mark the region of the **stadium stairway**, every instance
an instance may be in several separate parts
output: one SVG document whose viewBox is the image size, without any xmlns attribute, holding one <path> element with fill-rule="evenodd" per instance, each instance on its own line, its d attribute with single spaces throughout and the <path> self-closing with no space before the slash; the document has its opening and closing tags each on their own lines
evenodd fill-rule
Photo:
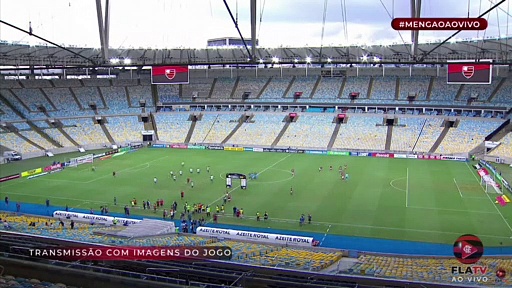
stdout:
<svg viewBox="0 0 512 288">
<path fill-rule="evenodd" d="M 313 98 L 321 82 L 322 78 L 321 76 L 318 76 L 313 88 L 308 98 L 310 99 L 314 99 Z"/>
<path fill-rule="evenodd" d="M 103 106 L 104 107 L 108 109 L 108 105 L 107 104 L 104 96 L 102 92 L 102 91 L 99 86 L 97 87 L 96 87 L 98 91 L 99 94 L 97 95 L 99 95 L 102 102 Z M 112 85 L 112 83 L 110 80 L 110 84 Z"/>
<path fill-rule="evenodd" d="M 77 147 L 78 147 L 81 145 L 73 139 L 60 125 L 58 128 L 57 126 L 57 130 L 66 138 L 74 145 Z M 47 121 L 49 126 L 52 127 L 52 124 L 48 121 Z"/>
<path fill-rule="evenodd" d="M 238 123 L 233 129 L 226 137 L 221 143 L 223 144 L 227 143 L 227 142 L 239 129 L 245 122 L 245 115 L 243 115 L 239 118 Z"/>
<path fill-rule="evenodd" d="M 392 137 L 393 129 L 394 126 L 392 125 L 388 125 L 387 128 L 387 133 L 385 145 L 385 150 L 387 151 L 391 150 Z"/>
<path fill-rule="evenodd" d="M 37 126 L 31 121 L 27 120 L 27 123 L 32 129 L 34 131 L 49 142 L 56 147 L 61 148 L 64 146 L 62 145 L 52 138 L 41 129 Z"/>
<path fill-rule="evenodd" d="M 507 78 L 502 78 L 496 87 L 487 100 L 487 102 L 492 102 L 498 91 L 499 91 L 506 81 Z"/>
<path fill-rule="evenodd" d="M 449 131 L 449 130 L 451 127 L 449 126 L 449 122 L 445 121 L 443 123 L 444 127 L 438 138 L 434 143 L 430 150 L 429 149 L 429 153 L 434 153 L 438 148 L 442 142 Z"/>
<path fill-rule="evenodd" d="M 237 77 L 235 82 L 231 93 L 230 92 L 230 97 L 228 98 L 233 99 L 236 97 L 235 93 L 238 87 L 240 80 L 240 76 Z"/>
<path fill-rule="evenodd" d="M 293 85 L 296 80 L 296 76 L 293 76 L 293 77 L 288 85 L 288 86 L 284 92 L 282 96 L 282 98 L 285 98 L 288 94 L 291 89 Z"/>
<path fill-rule="evenodd" d="M 99 124 L 104 133 L 111 144 L 115 144 L 116 143 L 115 141 L 108 130 L 104 123 L 104 121 L 103 121 Z M 103 117 L 104 120 L 107 120 L 105 119 L 107 118 Z"/>
<path fill-rule="evenodd" d="M 338 94 L 336 98 L 339 99 L 343 97 L 343 92 L 344 92 L 347 80 L 347 77 L 343 77 L 342 84 L 339 89 Z"/>
<path fill-rule="evenodd" d="M 287 121 L 286 123 L 281 130 L 273 142 L 272 141 L 271 147 L 275 147 L 278 144 L 282 137 L 284 135 L 291 123 Z"/>
<path fill-rule="evenodd" d="M 341 123 L 337 123 L 332 134 L 329 142 L 327 148 L 329 150 L 331 150 L 339 133 L 341 127 Z M 334 119 L 333 121 L 335 121 Z"/>
<path fill-rule="evenodd" d="M 155 134 L 154 133 L 155 139 L 153 140 L 157 140 L 159 139 L 158 135 L 156 122 L 154 114 L 150 112 L 148 120 L 151 120 L 149 121 L 144 123 L 144 129 L 147 130 L 153 130 Z"/>
<path fill-rule="evenodd" d="M 77 104 L 80 109 L 80 110 L 84 110 L 84 108 L 81 103 L 78 99 L 78 98 L 75 93 L 71 87 L 69 87 L 70 94 L 74 100 Z"/>
<path fill-rule="evenodd" d="M 192 116 L 188 119 L 193 122 L 191 124 L 188 132 L 184 142 L 187 144 L 189 143 L 194 131 L 195 127 L 197 123 L 197 118 Z"/>
<path fill-rule="evenodd" d="M 272 81 L 272 77 L 269 77 L 265 84 L 264 85 L 261 89 L 256 98 L 256 99 L 260 99 L 262 95 L 268 86 L 271 82 Z"/>
</svg>

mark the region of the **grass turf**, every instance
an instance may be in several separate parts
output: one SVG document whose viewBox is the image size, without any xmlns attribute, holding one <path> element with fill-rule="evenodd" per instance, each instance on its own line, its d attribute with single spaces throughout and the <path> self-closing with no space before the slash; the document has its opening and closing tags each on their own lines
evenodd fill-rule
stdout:
<svg viewBox="0 0 512 288">
<path fill-rule="evenodd" d="M 91 164 L 86 164 L 57 173 L 29 180 L 23 179 L 0 183 L 0 192 L 14 201 L 44 204 L 46 199 L 50 199 L 52 205 L 57 205 L 98 210 L 101 205 L 108 205 L 111 211 L 119 212 L 135 197 L 138 201 L 164 199 L 166 208 L 176 199 L 180 213 L 185 202 L 211 204 L 214 212 L 216 205 L 221 205 L 226 190 L 224 175 L 230 172 L 249 174 L 253 172 L 260 173 L 258 180 L 249 180 L 247 191 L 239 189 L 239 181 L 234 181 L 231 191 L 233 200 L 226 205 L 226 213 L 219 218 L 220 223 L 345 235 L 452 244 L 459 235 L 470 233 L 479 236 L 486 246 L 512 245 L 512 229 L 509 222 L 512 212 L 511 207 L 500 207 L 494 204 L 493 198 L 497 195 L 484 193 L 474 169 L 467 164 L 459 162 L 400 159 L 381 159 L 366 157 L 323 156 L 306 154 L 250 153 L 198 150 L 145 149 L 108 160 L 95 162 L 96 172 L 91 171 Z M 301 213 L 313 215 L 313 224 L 299 227 L 298 222 Z M 23 164 L 33 168 L 54 158 L 26 159 Z M 337 171 L 337 166 L 348 164 L 349 181 L 342 181 Z M 246 218 L 238 219 L 231 216 L 233 206 L 244 209 Z M 254 217 L 258 211 L 262 214 L 266 211 L 270 214 L 270 222 L 255 221 Z M 175 182 L 168 175 L 172 169 L 176 174 L 182 168 L 185 174 Z M 132 209 L 132 213 L 143 215 L 155 215 L 153 211 L 140 209 Z M 205 166 L 210 166 L 215 179 L 212 184 Z M 1 166 L 3 174 L 7 174 L 4 169 L 17 169 L 10 164 Z M 195 181 L 194 189 L 186 184 L 186 177 Z M 180 199 L 181 190 L 185 191 L 185 200 Z M 153 176 L 158 178 L 158 184 L 153 184 Z M 293 168 L 296 172 L 295 178 L 289 171 Z M 117 198 L 117 206 L 113 205 L 113 197 Z M 324 166 L 324 172 L 317 171 L 320 166 Z M 196 168 L 202 169 L 200 175 L 195 172 Z M 190 175 L 189 168 L 194 168 L 194 173 Z M 333 172 L 328 169 L 330 164 L 334 167 Z M 113 171 L 118 172 L 116 177 L 111 176 Z M 290 195 L 290 186 L 295 192 Z M 182 160 L 186 165 L 181 168 Z"/>
</svg>

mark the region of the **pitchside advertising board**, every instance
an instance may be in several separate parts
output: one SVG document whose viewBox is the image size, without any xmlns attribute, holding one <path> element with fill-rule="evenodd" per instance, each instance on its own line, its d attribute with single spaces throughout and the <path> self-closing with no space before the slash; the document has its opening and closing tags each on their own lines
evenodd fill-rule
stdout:
<svg viewBox="0 0 512 288">
<path fill-rule="evenodd" d="M 189 84 L 189 66 L 152 66 L 152 73 L 151 71 L 152 79 L 152 84 Z"/>
<path fill-rule="evenodd" d="M 472 63 L 467 61 L 463 62 L 459 61 L 449 61 L 447 74 L 447 84 L 491 84 L 492 78 L 492 60 L 482 60 Z"/>
</svg>

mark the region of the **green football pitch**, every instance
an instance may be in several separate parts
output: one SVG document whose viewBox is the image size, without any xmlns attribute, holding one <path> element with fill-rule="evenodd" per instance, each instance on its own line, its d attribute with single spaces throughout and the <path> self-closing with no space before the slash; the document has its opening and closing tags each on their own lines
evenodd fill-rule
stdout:
<svg viewBox="0 0 512 288">
<path fill-rule="evenodd" d="M 258 179 L 248 181 L 248 190 L 240 190 L 238 180 L 234 180 L 231 190 L 232 201 L 226 205 L 226 213 L 218 218 L 220 223 L 267 228 L 308 231 L 321 233 L 452 244 L 459 235 L 470 233 L 479 236 L 487 246 L 512 245 L 512 207 L 501 207 L 494 204 L 495 193 L 486 193 L 476 173 L 470 164 L 460 162 L 296 154 L 164 149 L 144 149 L 103 161 L 95 161 L 96 172 L 92 171 L 90 163 L 42 177 L 10 181 L 0 184 L 1 196 L 9 196 L 12 201 L 44 204 L 46 199 L 51 199 L 51 204 L 98 211 L 100 206 L 107 204 L 112 212 L 120 212 L 135 197 L 138 201 L 164 199 L 166 208 L 175 200 L 181 213 L 184 202 L 210 204 L 213 208 L 221 203 L 226 190 L 225 173 L 259 173 Z M 54 158 L 31 159 L 18 163 L 0 166 L 2 175 L 48 165 L 49 160 L 63 160 L 72 156 L 59 155 Z M 312 214 L 313 224 L 300 227 L 298 221 L 301 214 Z M 337 170 L 340 165 L 348 165 L 349 180 L 342 181 Z M 240 219 L 232 216 L 233 206 L 244 209 L 246 218 Z M 262 214 L 267 211 L 271 220 L 257 222 L 254 217 L 258 211 Z M 139 208 L 130 210 L 134 214 L 155 216 L 154 212 Z M 170 171 L 177 173 L 181 168 L 185 173 L 174 182 L 169 175 Z M 190 177 L 196 185 L 193 189 L 185 182 Z M 206 166 L 211 166 L 212 182 L 206 170 Z M 184 200 L 180 200 L 180 190 L 185 192 Z M 159 178 L 157 183 L 152 182 L 154 177 Z M 117 197 L 117 207 L 112 204 Z M 195 173 L 188 172 L 191 167 Z M 325 168 L 319 173 L 320 166 Z M 290 172 L 295 169 L 295 176 Z M 116 177 L 111 176 L 116 170 Z M 294 192 L 290 195 L 291 186 Z"/>
</svg>

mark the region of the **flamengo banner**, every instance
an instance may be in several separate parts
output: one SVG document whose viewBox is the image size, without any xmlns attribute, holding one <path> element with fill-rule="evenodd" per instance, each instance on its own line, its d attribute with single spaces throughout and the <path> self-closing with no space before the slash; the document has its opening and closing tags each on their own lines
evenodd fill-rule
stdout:
<svg viewBox="0 0 512 288">
<path fill-rule="evenodd" d="M 196 234 L 200 236 L 204 236 L 220 238 L 258 242 L 283 245 L 289 245 L 296 246 L 309 247 L 313 246 L 313 237 L 306 237 L 287 235 L 272 234 L 256 232 L 243 231 L 227 229 L 221 229 L 205 227 L 197 227 Z"/>
<path fill-rule="evenodd" d="M 43 169 L 46 173 L 47 172 L 57 169 L 59 169 L 63 166 L 60 163 L 59 164 L 48 166 Z"/>
<path fill-rule="evenodd" d="M 448 64 L 447 79 L 448 84 L 491 84 L 492 78 L 492 60 L 480 60 L 479 62 L 471 63 L 460 63 L 460 61 L 452 61 Z"/>
<path fill-rule="evenodd" d="M 30 176 L 36 174 L 40 173 L 44 170 L 41 168 L 36 168 L 38 169 L 29 170 L 21 173 L 21 176 L 24 177 Z"/>
<path fill-rule="evenodd" d="M 152 66 L 152 84 L 189 84 L 189 66 Z"/>
<path fill-rule="evenodd" d="M 372 153 L 372 157 L 381 158 L 394 158 L 394 154 L 386 153 Z"/>
<path fill-rule="evenodd" d="M 2 177 L 0 179 L 0 183 L 3 182 L 4 182 L 20 178 L 21 177 L 20 174 L 13 174 L 13 175 Z"/>
<path fill-rule="evenodd" d="M 94 260 L 101 261 L 112 261 L 127 260 L 131 261 L 148 260 L 155 260 L 159 261 L 172 260 L 192 260 L 196 259 L 213 260 L 220 260 L 229 261 L 232 257 L 232 251 L 230 247 L 224 246 L 181 246 L 179 247 L 63 247 L 31 248 L 25 250 L 26 256 L 49 259 L 71 261 L 85 260 L 88 261 Z"/>
<path fill-rule="evenodd" d="M 53 218 L 64 218 L 80 222 L 87 222 L 89 223 L 94 222 L 95 224 L 112 225 L 115 218 L 120 225 L 126 224 L 133 224 L 141 222 L 141 220 L 124 218 L 114 217 L 102 215 L 87 214 L 81 213 L 70 212 L 62 211 L 55 211 L 53 214 Z"/>
</svg>

